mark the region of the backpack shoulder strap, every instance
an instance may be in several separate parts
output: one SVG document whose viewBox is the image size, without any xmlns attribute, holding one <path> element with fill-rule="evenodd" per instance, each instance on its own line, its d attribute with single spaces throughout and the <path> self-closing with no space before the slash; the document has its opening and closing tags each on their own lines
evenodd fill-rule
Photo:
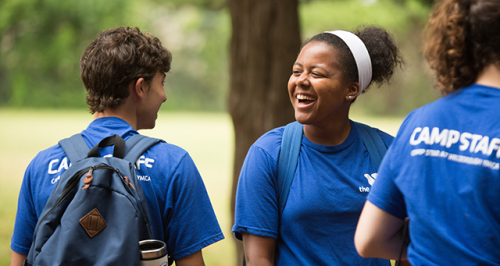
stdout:
<svg viewBox="0 0 500 266">
<path fill-rule="evenodd" d="M 303 125 L 296 121 L 291 123 L 290 123 L 285 127 L 282 139 L 281 147 L 278 159 L 278 168 L 277 175 L 279 212 L 282 213 L 286 204 L 291 184 L 293 180 L 298 161 L 302 137 Z"/>
<path fill-rule="evenodd" d="M 159 139 L 148 137 L 140 134 L 136 134 L 131 137 L 126 141 L 125 146 L 124 155 L 125 153 L 124 159 L 134 164 L 140 156 L 141 156 L 151 147 L 159 143 L 164 141 Z"/>
<path fill-rule="evenodd" d="M 361 137 L 364 144 L 368 151 L 371 160 L 377 170 L 378 170 L 383 157 L 387 150 L 387 148 L 381 137 L 374 128 L 358 122 L 354 122 L 355 125 Z"/>
<path fill-rule="evenodd" d="M 88 153 L 90 149 L 83 138 L 81 134 L 76 134 L 71 137 L 60 140 L 58 144 L 62 147 L 67 156 L 71 163 L 74 163 L 82 159 L 86 158 Z"/>
</svg>

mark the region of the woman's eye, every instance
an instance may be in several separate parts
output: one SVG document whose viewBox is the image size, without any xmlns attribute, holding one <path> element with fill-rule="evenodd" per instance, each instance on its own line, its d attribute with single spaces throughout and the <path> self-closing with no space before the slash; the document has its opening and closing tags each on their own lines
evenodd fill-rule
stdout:
<svg viewBox="0 0 500 266">
<path fill-rule="evenodd" d="M 292 72 L 294 75 L 300 75 L 301 73 L 301 71 L 295 70 Z"/>
<path fill-rule="evenodd" d="M 322 75 L 320 73 L 314 72 L 313 71 L 312 75 L 318 77 L 322 77 Z"/>
</svg>

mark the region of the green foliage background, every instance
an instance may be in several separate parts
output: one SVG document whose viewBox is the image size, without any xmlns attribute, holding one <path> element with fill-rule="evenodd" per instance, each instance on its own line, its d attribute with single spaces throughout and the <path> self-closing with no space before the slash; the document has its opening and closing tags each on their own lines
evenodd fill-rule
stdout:
<svg viewBox="0 0 500 266">
<path fill-rule="evenodd" d="M 29 108 L 86 108 L 84 97 L 85 91 L 79 77 L 79 59 L 85 48 L 100 31 L 117 26 L 136 26 L 157 36 L 173 54 L 173 69 L 167 76 L 166 88 L 169 101 L 161 107 L 168 110 L 225 111 L 229 85 L 228 56 L 231 27 L 229 13 L 222 0 L 168 0 L 164 1 L 152 0 L 137 1 L 127 0 L 76 0 L 72 1 L 52 0 L 1 0 L 0 5 L 0 107 Z M 337 0 L 317 1 L 302 1 L 300 5 L 300 15 L 302 35 L 304 39 L 326 30 L 344 29 L 351 30 L 360 25 L 371 24 L 381 26 L 393 33 L 407 61 L 406 67 L 397 73 L 393 83 L 378 90 L 377 88 L 360 98 L 355 105 L 355 111 L 361 113 L 391 115 L 404 115 L 413 109 L 437 98 L 437 93 L 431 89 L 432 85 L 427 68 L 421 57 L 421 32 L 429 10 L 426 1 L 410 0 Z"/>
</svg>

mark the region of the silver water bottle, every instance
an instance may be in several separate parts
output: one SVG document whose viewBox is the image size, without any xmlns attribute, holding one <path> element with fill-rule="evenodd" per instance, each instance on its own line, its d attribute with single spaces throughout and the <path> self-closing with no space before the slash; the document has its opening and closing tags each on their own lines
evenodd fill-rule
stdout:
<svg viewBox="0 0 500 266">
<path fill-rule="evenodd" d="M 144 240 L 139 242 L 140 252 L 141 250 L 141 255 L 140 266 L 168 266 L 168 259 L 166 247 L 165 243 L 163 241 L 150 239 L 152 240 Z"/>
</svg>

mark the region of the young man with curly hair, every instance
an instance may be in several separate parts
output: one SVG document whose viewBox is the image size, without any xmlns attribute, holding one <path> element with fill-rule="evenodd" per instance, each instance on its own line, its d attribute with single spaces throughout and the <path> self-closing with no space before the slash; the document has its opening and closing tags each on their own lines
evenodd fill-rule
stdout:
<svg viewBox="0 0 500 266">
<path fill-rule="evenodd" d="M 87 91 L 86 99 L 95 120 L 81 133 L 88 146 L 92 147 L 106 137 L 117 134 L 125 140 L 138 133 L 137 130 L 154 128 L 159 108 L 167 99 L 164 89 L 165 74 L 170 70 L 172 57 L 170 52 L 162 46 L 158 39 L 135 28 L 120 27 L 104 31 L 98 35 L 85 51 L 80 61 L 81 77 Z M 176 265 L 204 265 L 201 249 L 224 238 L 223 237 L 203 182 L 197 168 L 187 152 L 177 146 L 162 142 L 146 151 L 136 164 L 136 169 L 148 203 L 155 238 L 166 242 L 169 256 L 176 261 Z M 22 265 L 30 249 L 36 224 L 48 198 L 62 174 L 71 163 L 59 144 L 38 153 L 26 170 L 20 193 L 14 231 L 11 243 L 12 255 L 11 265 Z M 108 155 L 110 147 L 101 150 L 101 156 Z"/>
</svg>

